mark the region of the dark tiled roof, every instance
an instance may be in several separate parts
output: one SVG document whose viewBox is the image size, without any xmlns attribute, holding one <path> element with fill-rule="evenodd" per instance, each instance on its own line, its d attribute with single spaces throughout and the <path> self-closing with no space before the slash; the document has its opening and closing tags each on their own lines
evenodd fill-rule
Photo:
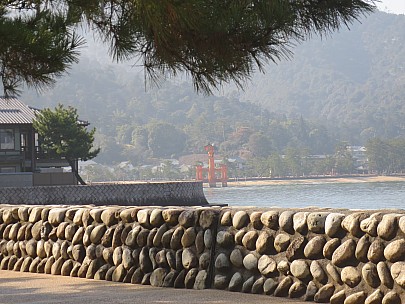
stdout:
<svg viewBox="0 0 405 304">
<path fill-rule="evenodd" d="M 35 118 L 35 113 L 38 111 L 29 107 L 21 102 L 15 98 L 4 98 L 0 97 L 0 124 L 31 124 Z"/>
</svg>

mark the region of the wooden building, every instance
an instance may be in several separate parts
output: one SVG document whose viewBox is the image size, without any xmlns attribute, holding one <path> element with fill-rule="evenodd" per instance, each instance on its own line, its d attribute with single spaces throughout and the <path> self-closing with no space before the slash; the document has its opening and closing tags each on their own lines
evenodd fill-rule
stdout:
<svg viewBox="0 0 405 304">
<path fill-rule="evenodd" d="M 77 184 L 73 174 L 63 174 L 63 167 L 69 166 L 66 160 L 42 151 L 40 144 L 40 139 L 33 127 L 33 122 L 36 114 L 39 110 L 28 106 L 15 98 L 4 98 L 0 97 L 0 187 L 5 186 L 53 185 L 68 184 Z"/>
</svg>

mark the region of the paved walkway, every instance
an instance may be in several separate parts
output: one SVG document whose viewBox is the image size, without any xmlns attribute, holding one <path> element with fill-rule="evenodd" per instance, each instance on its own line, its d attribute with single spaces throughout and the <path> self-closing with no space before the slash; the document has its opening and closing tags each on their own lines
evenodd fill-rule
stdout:
<svg viewBox="0 0 405 304">
<path fill-rule="evenodd" d="M 160 288 L 147 286 L 108 282 L 42 274 L 25 273 L 10 271 L 4 271 L 0 270 L 0 304 L 46 303 L 53 304 L 59 303 L 78 304 L 124 304 L 128 303 L 135 304 L 153 303 L 168 304 L 195 304 L 199 303 L 224 304 L 252 303 L 257 304 L 278 304 L 282 303 L 287 304 L 303 304 L 308 302 L 297 301 L 293 300 L 262 295 L 256 295 L 215 290 L 192 290 L 168 288 Z"/>
</svg>

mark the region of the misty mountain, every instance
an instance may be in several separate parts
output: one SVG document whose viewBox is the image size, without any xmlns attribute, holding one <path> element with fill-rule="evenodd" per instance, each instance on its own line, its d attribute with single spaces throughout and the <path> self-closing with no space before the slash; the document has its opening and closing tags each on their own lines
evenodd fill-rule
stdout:
<svg viewBox="0 0 405 304">
<path fill-rule="evenodd" d="M 208 142 L 214 142 L 228 155 L 237 155 L 239 149 L 249 149 L 249 145 L 260 140 L 269 144 L 257 150 L 282 153 L 285 148 L 292 146 L 309 149 L 311 153 L 329 153 L 338 141 L 346 141 L 352 144 L 362 144 L 372 137 L 394 138 L 405 136 L 405 16 L 377 12 L 346 29 L 323 38 L 316 37 L 294 47 L 292 59 L 276 64 L 269 64 L 265 74 L 256 73 L 243 91 L 235 89 L 234 85 L 227 85 L 214 96 L 203 96 L 195 93 L 191 84 L 185 77 L 161 82 L 160 87 L 152 86 L 146 81 L 143 71 L 135 62 L 116 64 L 110 59 L 105 48 L 90 39 L 87 48 L 83 49 L 80 63 L 74 66 L 68 75 L 60 79 L 54 87 L 39 93 L 32 90 L 25 91 L 21 98 L 27 104 L 38 107 L 53 107 L 59 103 L 76 107 L 81 118 L 87 120 L 97 128 L 97 141 L 104 150 L 98 159 L 108 162 L 133 159 L 134 164 L 156 154 L 151 149 L 152 138 L 148 138 L 160 123 L 170 124 L 170 129 L 185 140 L 181 144 L 182 149 L 164 157 L 197 152 Z M 240 133 L 248 128 L 248 132 Z"/>
<path fill-rule="evenodd" d="M 357 23 L 351 25 L 351 30 L 345 29 L 322 39 L 316 37 L 294 48 L 294 54 L 290 61 L 284 61 L 276 65 L 269 65 L 266 74 L 256 73 L 244 92 L 232 92 L 242 100 L 247 100 L 261 104 L 267 109 L 280 113 L 301 115 L 305 118 L 318 121 L 337 133 L 340 138 L 353 142 L 363 142 L 372 136 L 391 137 L 405 136 L 405 16 L 378 12 L 361 20 L 361 24 Z"/>
</svg>

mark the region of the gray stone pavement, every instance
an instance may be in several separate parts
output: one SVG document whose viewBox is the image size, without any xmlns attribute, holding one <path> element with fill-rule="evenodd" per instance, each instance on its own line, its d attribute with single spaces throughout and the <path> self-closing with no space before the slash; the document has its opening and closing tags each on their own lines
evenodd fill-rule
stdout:
<svg viewBox="0 0 405 304">
<path fill-rule="evenodd" d="M 151 303 L 162 304 L 195 304 L 199 303 L 224 304 L 253 303 L 251 304 L 289 304 L 303 304 L 308 302 L 299 301 L 262 295 L 256 295 L 215 290 L 192 290 L 168 288 L 160 288 L 147 286 L 108 282 L 42 274 L 23 273 L 19 272 L 0 270 L 0 304 L 46 303 L 57 304 L 55 303 L 100 304 L 124 304 L 128 303 L 135 304 Z"/>
</svg>

